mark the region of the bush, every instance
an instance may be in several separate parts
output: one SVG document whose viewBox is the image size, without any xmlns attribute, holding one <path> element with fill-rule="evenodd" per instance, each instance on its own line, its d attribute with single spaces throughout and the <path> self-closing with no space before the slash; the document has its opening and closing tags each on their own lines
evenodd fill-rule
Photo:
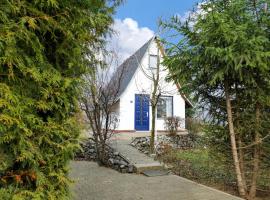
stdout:
<svg viewBox="0 0 270 200">
<path fill-rule="evenodd" d="M 185 119 L 186 129 L 187 129 L 189 133 L 196 135 L 200 135 L 202 132 L 203 126 L 201 120 L 195 118 L 191 118 L 189 117 Z"/>
<path fill-rule="evenodd" d="M 171 136 L 175 136 L 178 130 L 178 128 L 182 125 L 180 124 L 184 121 L 179 117 L 174 116 L 172 117 L 166 117 L 164 122 L 165 126 L 165 130 L 168 131 Z"/>
</svg>

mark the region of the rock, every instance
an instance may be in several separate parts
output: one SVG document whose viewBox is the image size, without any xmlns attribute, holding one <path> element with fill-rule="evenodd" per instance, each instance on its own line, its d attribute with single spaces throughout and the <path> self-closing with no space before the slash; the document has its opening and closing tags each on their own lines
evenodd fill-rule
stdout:
<svg viewBox="0 0 270 200">
<path fill-rule="evenodd" d="M 119 152 L 115 151 L 114 149 L 109 146 L 106 146 L 105 151 L 107 160 L 107 164 L 109 168 L 110 167 L 122 173 L 132 173 L 133 171 L 133 166 L 129 164 L 128 158 L 126 159 L 121 156 Z M 95 148 L 95 144 L 93 140 L 89 140 L 84 143 L 81 143 L 82 151 L 78 152 L 75 158 L 77 160 L 95 161 L 97 156 L 97 153 Z M 133 141 L 133 143 L 136 147 L 137 148 L 139 141 L 137 139 Z"/>
<path fill-rule="evenodd" d="M 193 148 L 195 145 L 196 138 L 195 140 L 193 135 L 182 135 L 170 136 L 164 135 L 160 135 L 158 136 L 157 137 L 157 138 L 156 148 L 158 156 L 159 155 L 163 153 L 165 145 L 175 149 L 186 149 Z M 140 151 L 146 154 L 150 153 L 149 152 L 150 141 L 150 137 L 143 137 L 139 138 L 135 138 L 132 142 L 132 145 Z"/>
<path fill-rule="evenodd" d="M 120 165 L 120 169 L 126 168 L 125 167 L 126 165 Z"/>
<path fill-rule="evenodd" d="M 116 159 L 114 159 L 114 165 L 119 165 L 120 161 Z"/>
<path fill-rule="evenodd" d="M 122 161 L 119 162 L 119 165 L 126 165 L 124 166 L 128 165 L 128 163 L 122 160 Z"/>
<path fill-rule="evenodd" d="M 89 149 L 88 152 L 90 153 L 94 153 L 95 151 L 95 149 Z"/>
<path fill-rule="evenodd" d="M 109 164 L 113 165 L 114 163 L 114 159 L 111 158 L 108 160 Z"/>
<path fill-rule="evenodd" d="M 149 155 L 151 158 L 155 158 L 156 156 L 156 154 L 151 154 Z"/>
<path fill-rule="evenodd" d="M 134 166 L 132 165 L 128 165 L 128 173 L 133 173 L 134 169 Z"/>
</svg>

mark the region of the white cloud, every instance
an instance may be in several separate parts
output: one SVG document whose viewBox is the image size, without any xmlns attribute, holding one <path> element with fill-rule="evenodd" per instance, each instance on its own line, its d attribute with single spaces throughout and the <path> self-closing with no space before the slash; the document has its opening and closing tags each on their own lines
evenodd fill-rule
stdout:
<svg viewBox="0 0 270 200">
<path fill-rule="evenodd" d="M 120 62 L 124 61 L 127 58 L 131 55 L 137 50 L 154 35 L 153 31 L 147 27 L 139 27 L 138 22 L 131 18 L 125 18 L 124 20 L 118 19 L 116 19 L 112 28 L 117 33 L 112 36 L 112 37 L 109 44 L 109 48 L 115 51 L 118 55 Z"/>
<path fill-rule="evenodd" d="M 176 17 L 183 23 L 184 23 L 188 20 L 190 26 L 192 27 L 197 20 L 199 16 L 203 16 L 207 14 L 207 13 L 211 11 L 211 8 L 208 8 L 208 10 L 206 10 L 202 7 L 205 5 L 207 5 L 207 1 L 203 1 L 203 2 L 198 3 L 194 10 L 192 11 L 188 11 L 183 14 L 184 15 L 176 14 Z"/>
<path fill-rule="evenodd" d="M 185 12 L 183 15 L 177 14 L 176 15 L 176 16 L 180 21 L 181 22 L 183 23 L 187 21 L 190 16 L 192 12 L 190 11 Z"/>
</svg>

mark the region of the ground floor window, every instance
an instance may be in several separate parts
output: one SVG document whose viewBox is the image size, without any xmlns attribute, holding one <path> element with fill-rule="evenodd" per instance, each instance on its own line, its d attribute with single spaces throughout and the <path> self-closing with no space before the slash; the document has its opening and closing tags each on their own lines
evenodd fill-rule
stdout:
<svg viewBox="0 0 270 200">
<path fill-rule="evenodd" d="M 164 118 L 173 116 L 173 97 L 171 96 L 161 96 L 158 101 L 157 108 L 157 117 L 158 119 L 162 119 Z"/>
</svg>

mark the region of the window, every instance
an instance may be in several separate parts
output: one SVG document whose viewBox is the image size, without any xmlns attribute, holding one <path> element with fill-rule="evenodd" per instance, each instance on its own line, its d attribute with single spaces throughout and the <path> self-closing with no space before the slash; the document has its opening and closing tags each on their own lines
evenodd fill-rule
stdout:
<svg viewBox="0 0 270 200">
<path fill-rule="evenodd" d="M 154 68 L 155 70 L 157 67 L 157 63 L 158 65 L 157 60 L 158 62 L 157 57 L 157 55 L 150 55 L 149 58 L 149 68 L 152 69 Z"/>
<path fill-rule="evenodd" d="M 157 118 L 159 119 L 173 116 L 173 97 L 171 96 L 161 96 L 158 101 L 157 108 Z"/>
</svg>

